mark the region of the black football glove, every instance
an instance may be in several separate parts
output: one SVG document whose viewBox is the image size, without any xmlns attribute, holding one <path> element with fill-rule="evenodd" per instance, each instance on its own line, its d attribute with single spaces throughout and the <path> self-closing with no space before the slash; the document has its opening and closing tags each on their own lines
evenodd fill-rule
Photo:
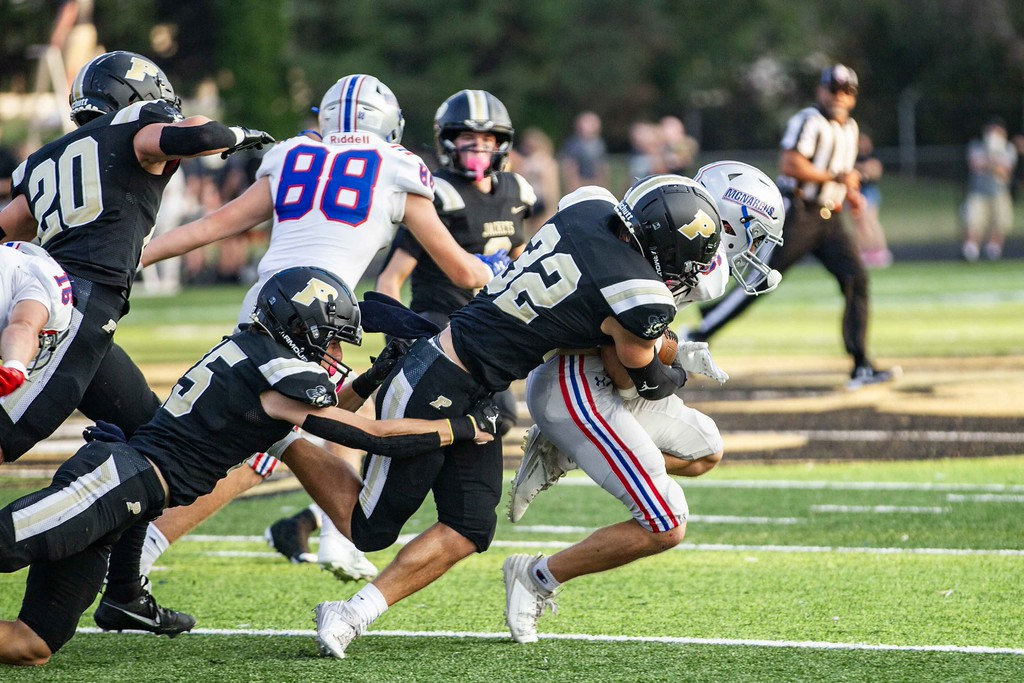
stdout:
<svg viewBox="0 0 1024 683">
<path fill-rule="evenodd" d="M 498 439 L 500 420 L 500 413 L 498 407 L 490 398 L 477 402 L 470 410 L 468 414 L 475 422 L 478 430 L 489 434 Z"/>
<path fill-rule="evenodd" d="M 221 157 L 225 159 L 233 153 L 247 149 L 254 148 L 258 150 L 262 149 L 264 145 L 272 144 L 276 141 L 274 137 L 264 131 L 237 126 L 233 126 L 229 128 L 236 135 L 236 144 L 221 153 Z"/>
<path fill-rule="evenodd" d="M 127 439 L 122 429 L 116 425 L 101 420 L 97 420 L 96 424 L 86 427 L 83 431 L 83 437 L 86 442 L 90 442 L 97 441 L 111 443 L 125 443 Z"/>
<path fill-rule="evenodd" d="M 413 340 L 394 337 L 390 339 L 379 356 L 370 358 L 372 364 L 371 368 L 364 373 L 368 380 L 373 382 L 378 386 L 383 382 L 412 346 Z"/>
</svg>

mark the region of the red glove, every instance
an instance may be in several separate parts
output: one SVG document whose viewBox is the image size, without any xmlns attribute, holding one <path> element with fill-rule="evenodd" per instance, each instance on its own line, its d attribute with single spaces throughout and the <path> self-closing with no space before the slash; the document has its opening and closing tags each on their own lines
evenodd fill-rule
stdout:
<svg viewBox="0 0 1024 683">
<path fill-rule="evenodd" d="M 23 369 L 12 363 L 11 365 L 5 365 L 0 368 L 0 397 L 9 395 L 19 388 L 26 381 L 26 374 Z"/>
</svg>

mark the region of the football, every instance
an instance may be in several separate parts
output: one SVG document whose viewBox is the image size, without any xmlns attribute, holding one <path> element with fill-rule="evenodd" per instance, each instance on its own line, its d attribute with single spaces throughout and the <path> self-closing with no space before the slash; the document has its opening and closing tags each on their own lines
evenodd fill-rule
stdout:
<svg viewBox="0 0 1024 683">
<path fill-rule="evenodd" d="M 656 347 L 659 360 L 666 365 L 670 365 L 675 360 L 678 350 L 678 338 L 676 334 L 670 330 L 666 330 L 662 337 L 656 342 Z"/>
</svg>

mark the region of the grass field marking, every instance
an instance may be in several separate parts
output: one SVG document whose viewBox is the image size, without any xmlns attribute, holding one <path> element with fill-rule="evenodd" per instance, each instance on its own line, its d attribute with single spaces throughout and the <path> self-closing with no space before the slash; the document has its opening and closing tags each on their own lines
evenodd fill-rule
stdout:
<svg viewBox="0 0 1024 683">
<path fill-rule="evenodd" d="M 881 514 L 902 513 L 925 514 L 943 514 L 950 511 L 949 507 L 931 506 L 904 506 L 882 505 L 869 506 L 847 505 L 813 505 L 809 508 L 811 512 L 846 513 L 866 513 Z"/>
<path fill-rule="evenodd" d="M 672 549 L 678 551 L 751 552 L 791 553 L 837 553 L 890 555 L 899 554 L 924 555 L 981 556 L 1024 557 L 1024 549 L 1009 548 L 983 549 L 966 548 L 860 547 L 836 546 L 703 544 L 684 542 Z M 561 549 L 572 544 L 561 541 L 507 540 L 496 539 L 492 542 L 491 547 L 520 549 L 529 548 Z M 214 542 L 264 542 L 261 536 L 205 536 L 195 537 L 188 535 L 183 540 Z M 214 556 L 270 557 L 278 557 L 277 553 L 265 552 L 259 555 L 251 551 L 235 555 L 236 551 L 206 551 L 203 555 Z M 403 545 L 415 538 L 416 534 L 403 534 L 396 540 L 395 545 Z M 579 527 L 579 533 L 589 533 L 594 529 Z M 230 555 L 220 554 L 226 552 L 234 553 Z"/>
<path fill-rule="evenodd" d="M 1024 503 L 1024 495 L 992 494 L 973 494 L 969 495 L 959 494 L 947 494 L 946 499 L 950 502 L 977 502 L 1000 503 Z"/>
<path fill-rule="evenodd" d="M 782 641 L 747 639 L 690 638 L 681 637 L 574 634 L 540 634 L 540 639 L 594 642 L 651 643 L 673 645 L 706 645 L 836 650 L 947 652 L 951 653 L 1024 655 L 1024 649 L 980 646 L 929 645 L 900 645 L 857 643 L 841 643 L 818 641 Z M 503 632 L 416 631 L 391 630 L 367 631 L 363 636 L 397 637 L 404 638 L 442 638 L 510 640 L 510 634 Z M 269 636 L 314 638 L 316 631 L 309 629 L 277 630 L 273 629 L 225 629 L 197 628 L 189 632 L 185 637 L 204 636 Z M 109 634 L 96 627 L 77 628 L 77 634 L 97 635 Z M 145 633 L 143 632 L 125 631 L 129 633 Z"/>
<path fill-rule="evenodd" d="M 818 490 L 903 491 L 1002 493 L 1024 493 L 1024 485 L 990 484 L 967 484 L 919 482 L 881 482 L 877 481 L 851 482 L 784 480 L 738 480 L 691 478 L 680 482 L 685 488 L 728 488 L 751 489 L 795 489 Z M 559 480 L 558 486 L 598 486 L 586 476 L 570 476 Z"/>
<path fill-rule="evenodd" d="M 905 440 L 923 442 L 986 443 L 1024 443 L 1024 432 L 968 432 L 925 430 L 897 430 L 893 431 L 879 430 L 771 430 L 773 434 L 800 436 L 814 440 L 853 442 L 869 441 L 874 442 L 882 441 Z M 726 432 L 725 435 L 762 434 L 765 430 L 735 430 Z"/>
</svg>

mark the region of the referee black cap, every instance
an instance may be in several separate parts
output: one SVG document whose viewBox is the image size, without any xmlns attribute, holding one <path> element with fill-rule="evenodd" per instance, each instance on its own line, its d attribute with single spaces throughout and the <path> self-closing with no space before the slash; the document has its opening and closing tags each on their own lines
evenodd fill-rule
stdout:
<svg viewBox="0 0 1024 683">
<path fill-rule="evenodd" d="M 837 64 L 824 68 L 821 75 L 821 85 L 827 88 L 833 93 L 843 91 L 856 95 L 858 91 L 859 84 L 856 72 L 852 69 L 842 64 Z"/>
</svg>

